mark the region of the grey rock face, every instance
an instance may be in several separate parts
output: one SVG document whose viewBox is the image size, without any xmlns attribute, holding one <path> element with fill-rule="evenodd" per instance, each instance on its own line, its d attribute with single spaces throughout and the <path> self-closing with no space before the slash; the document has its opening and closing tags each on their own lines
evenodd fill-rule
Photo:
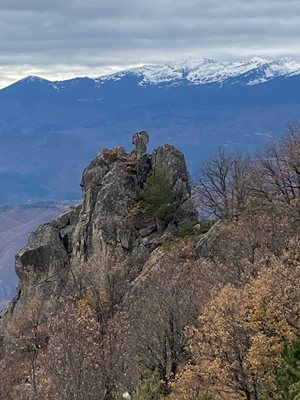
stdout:
<svg viewBox="0 0 300 400">
<path fill-rule="evenodd" d="M 203 235 L 197 243 L 196 246 L 196 251 L 199 257 L 208 258 L 215 240 L 216 234 L 219 228 L 223 222 L 221 221 L 217 221 L 207 233 Z"/>
<path fill-rule="evenodd" d="M 130 250 L 138 235 L 137 229 L 134 227 L 132 221 L 134 213 L 134 206 L 137 204 L 139 193 L 146 180 L 148 174 L 150 170 L 150 157 L 146 155 L 138 159 L 116 149 L 116 151 L 112 150 L 108 154 L 107 150 L 103 150 L 97 157 L 100 162 L 96 163 L 94 161 L 89 165 L 85 171 L 82 183 L 84 196 L 82 210 L 80 214 L 80 223 L 77 225 L 74 236 L 74 245 L 76 249 L 76 256 L 81 259 L 85 259 L 96 252 L 106 251 L 107 246 L 120 247 L 126 250 Z"/>
<path fill-rule="evenodd" d="M 183 153 L 178 150 L 173 146 L 167 144 L 160 147 L 153 152 L 152 161 L 153 171 L 163 171 L 166 175 L 174 187 L 176 194 L 176 198 L 184 213 L 183 219 L 197 219 L 197 213 L 191 201 L 191 183 L 185 160 Z"/>
<path fill-rule="evenodd" d="M 149 141 L 149 136 L 147 132 L 145 131 L 141 131 L 134 134 L 132 140 L 132 144 L 133 144 L 135 148 L 134 151 L 138 159 L 141 155 L 148 153 L 147 152 L 147 145 Z"/>
<path fill-rule="evenodd" d="M 72 251 L 71 238 L 75 225 L 77 224 L 80 207 L 77 207 L 64 214 L 57 219 L 46 224 L 40 226 L 29 238 L 27 245 L 20 251 L 16 257 L 16 271 L 20 281 L 19 288 L 23 291 L 28 287 L 32 287 L 44 281 L 50 280 L 59 276 L 62 280 L 66 278 L 69 266 L 70 255 Z"/>
<path fill-rule="evenodd" d="M 166 174 L 170 181 L 175 187 L 177 193 L 180 198 L 184 201 L 191 197 L 190 196 L 191 189 L 190 180 L 186 165 L 185 160 L 183 153 L 178 150 L 173 146 L 167 144 L 160 147 L 153 152 L 152 159 L 152 163 L 154 172 L 157 170 L 162 170 Z"/>
<path fill-rule="evenodd" d="M 176 192 L 178 206 L 184 211 L 182 218 L 195 217 L 196 212 L 191 202 L 191 186 L 183 154 L 172 146 L 166 145 L 159 147 L 152 155 L 146 154 L 146 148 L 149 138 L 147 132 L 143 131 L 135 134 L 133 138 L 135 149 L 128 155 L 123 147 L 101 150 L 96 157 L 84 171 L 81 183 L 83 194 L 83 204 L 75 209 L 55 220 L 38 228 L 30 237 L 27 246 L 20 251 L 16 258 L 16 268 L 20 281 L 20 292 L 53 279 L 63 285 L 68 276 L 70 268 L 74 271 L 77 265 L 87 260 L 95 254 L 103 259 L 113 252 L 119 257 L 129 257 L 133 255 L 148 254 L 159 245 L 161 232 L 157 231 L 156 221 L 146 216 L 139 206 L 139 195 L 145 184 L 149 175 L 158 170 L 163 170 L 174 187 Z"/>
</svg>

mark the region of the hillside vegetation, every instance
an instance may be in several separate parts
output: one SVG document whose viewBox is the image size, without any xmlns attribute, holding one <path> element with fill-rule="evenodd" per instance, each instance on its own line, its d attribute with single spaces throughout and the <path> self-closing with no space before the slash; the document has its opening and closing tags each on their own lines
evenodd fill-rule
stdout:
<svg viewBox="0 0 300 400">
<path fill-rule="evenodd" d="M 258 154 L 248 158 L 238 153 L 227 153 L 220 149 L 214 157 L 203 165 L 199 179 L 195 184 L 195 194 L 201 220 L 197 222 L 190 204 L 190 190 L 183 155 L 171 146 L 162 146 L 151 155 L 126 155 L 122 149 L 104 150 L 85 171 L 83 177 L 84 202 L 73 231 L 71 217 L 66 225 L 61 218 L 51 225 L 44 225 L 40 232 L 67 231 L 65 242 L 70 259 L 55 270 L 46 258 L 45 264 L 55 279 L 33 261 L 28 260 L 36 250 L 48 257 L 42 241 L 43 254 L 36 237 L 19 256 L 20 294 L 2 317 L 0 360 L 0 399 L 99 400 L 160 400 L 164 399 L 177 400 L 296 400 L 300 398 L 300 307 L 300 127 L 294 124 L 283 137 L 266 145 Z M 127 212 L 110 223 L 120 201 Z M 127 237 L 122 230 L 115 235 L 112 226 L 134 228 Z M 123 190 L 120 182 L 126 182 L 124 198 L 115 188 Z M 155 187 L 162 184 L 167 189 L 163 196 Z M 114 198 L 107 196 L 109 189 L 119 194 Z M 26 269 L 33 265 L 35 269 L 31 276 Z"/>
</svg>

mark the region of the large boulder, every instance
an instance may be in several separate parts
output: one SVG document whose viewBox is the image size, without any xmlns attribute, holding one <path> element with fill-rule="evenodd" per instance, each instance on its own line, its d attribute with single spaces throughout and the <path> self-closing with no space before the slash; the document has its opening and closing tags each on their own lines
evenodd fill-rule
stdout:
<svg viewBox="0 0 300 400">
<path fill-rule="evenodd" d="M 179 201 L 183 202 L 187 200 L 191 197 L 191 188 L 190 179 L 184 157 L 183 153 L 178 150 L 173 146 L 166 144 L 154 150 L 152 157 L 152 163 L 154 173 L 156 170 L 163 171 L 176 190 Z"/>
<path fill-rule="evenodd" d="M 117 148 L 109 150 L 105 149 L 100 152 L 95 160 L 88 166 L 84 172 L 82 182 L 83 194 L 84 196 L 82 209 L 80 215 L 80 222 L 75 229 L 74 240 L 75 254 L 77 258 L 86 259 L 96 253 L 106 252 L 107 247 L 121 248 L 127 251 L 131 249 L 138 236 L 138 231 L 133 223 L 134 207 L 137 203 L 139 198 L 139 193 L 151 169 L 151 158 L 147 155 L 138 158 L 133 155 L 126 154 L 124 148 Z"/>
<path fill-rule="evenodd" d="M 20 280 L 19 288 L 23 293 L 28 288 L 44 282 L 54 280 L 57 282 L 66 280 L 70 263 L 70 255 L 72 252 L 72 236 L 74 228 L 78 222 L 78 217 L 81 206 L 74 208 L 68 212 L 59 217 L 55 220 L 41 226 L 34 232 L 30 236 L 27 245 L 16 255 L 16 272 Z"/>
<path fill-rule="evenodd" d="M 154 150 L 152 157 L 152 164 L 153 172 L 158 171 L 163 171 L 175 189 L 177 203 L 178 203 L 184 212 L 181 218 L 183 221 L 187 219 L 197 219 L 197 213 L 191 199 L 191 181 L 186 164 L 184 154 L 178 150 L 173 146 L 166 144 Z"/>
</svg>

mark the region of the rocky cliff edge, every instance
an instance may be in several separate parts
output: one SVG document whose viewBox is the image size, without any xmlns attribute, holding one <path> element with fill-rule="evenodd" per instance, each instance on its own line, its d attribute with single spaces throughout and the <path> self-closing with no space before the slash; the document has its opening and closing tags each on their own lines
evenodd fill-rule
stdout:
<svg viewBox="0 0 300 400">
<path fill-rule="evenodd" d="M 128 154 L 123 147 L 101 150 L 83 172 L 81 184 L 83 196 L 83 204 L 75 207 L 55 220 L 41 226 L 30 236 L 27 245 L 16 255 L 16 270 L 19 280 L 18 295 L 9 307 L 11 311 L 21 298 L 39 292 L 50 295 L 61 292 L 65 289 L 71 272 L 95 255 L 103 259 L 110 257 L 113 253 L 116 258 L 135 257 L 146 258 L 161 242 L 163 236 L 177 229 L 184 221 L 195 219 L 197 214 L 191 202 L 191 186 L 188 172 L 183 154 L 171 145 L 164 145 L 154 150 L 152 154 L 147 154 L 148 133 L 142 130 L 133 136 L 134 150 Z M 157 171 L 163 171 L 175 190 L 176 206 L 180 210 L 179 217 L 165 226 L 163 232 L 159 231 L 156 221 L 146 215 L 139 205 L 140 194 L 149 176 Z"/>
</svg>

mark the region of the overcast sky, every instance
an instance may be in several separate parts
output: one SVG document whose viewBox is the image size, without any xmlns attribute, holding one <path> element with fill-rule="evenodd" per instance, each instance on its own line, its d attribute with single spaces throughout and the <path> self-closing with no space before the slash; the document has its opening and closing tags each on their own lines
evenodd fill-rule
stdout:
<svg viewBox="0 0 300 400">
<path fill-rule="evenodd" d="M 216 59 L 243 59 L 259 56 L 269 58 L 288 56 L 300 60 L 300 0 L 295 0 L 0 0 L 0 87 L 30 74 L 34 74 L 50 79 L 60 79 L 78 76 L 96 76 L 143 63 L 159 63 L 192 56 Z"/>
</svg>

